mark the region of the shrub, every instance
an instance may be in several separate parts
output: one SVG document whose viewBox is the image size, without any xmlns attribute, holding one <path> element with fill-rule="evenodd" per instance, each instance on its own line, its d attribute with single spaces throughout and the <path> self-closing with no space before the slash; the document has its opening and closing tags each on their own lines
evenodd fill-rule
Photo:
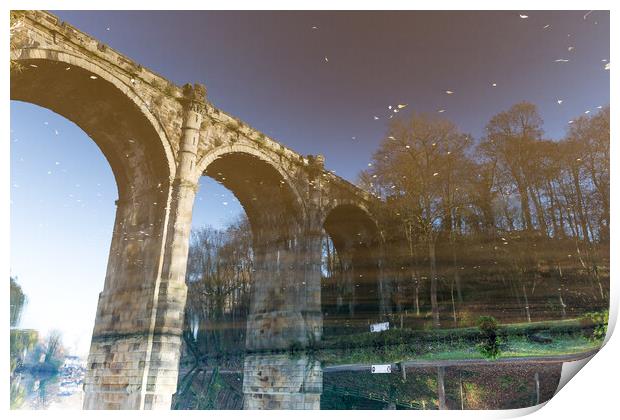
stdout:
<svg viewBox="0 0 620 420">
<path fill-rule="evenodd" d="M 497 320 L 491 316 L 481 316 L 478 320 L 478 326 L 480 333 L 481 342 L 478 343 L 477 347 L 480 352 L 485 358 L 494 360 L 498 358 L 501 353 L 500 348 L 501 341 L 498 336 L 497 332 L 498 326 Z"/>
<path fill-rule="evenodd" d="M 498 322 L 494 317 L 490 316 L 480 316 L 477 322 L 479 328 L 482 333 L 487 334 L 493 333 L 497 334 Z"/>
<path fill-rule="evenodd" d="M 592 329 L 586 335 L 587 338 L 593 341 L 603 340 L 607 333 L 607 329 L 609 314 L 609 310 L 607 309 L 602 311 L 596 312 L 592 312 L 584 314 L 581 318 L 582 322 L 590 325 Z"/>
</svg>

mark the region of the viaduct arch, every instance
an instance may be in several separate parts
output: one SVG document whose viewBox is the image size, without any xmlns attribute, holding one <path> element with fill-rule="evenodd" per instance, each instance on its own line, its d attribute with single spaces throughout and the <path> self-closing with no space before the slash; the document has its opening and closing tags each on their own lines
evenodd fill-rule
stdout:
<svg viewBox="0 0 620 420">
<path fill-rule="evenodd" d="M 119 195 L 104 287 L 99 299 L 84 388 L 86 409 L 169 409 L 177 381 L 186 295 L 185 276 L 193 205 L 199 179 L 204 174 L 219 180 L 235 194 L 243 206 L 252 226 L 257 270 L 255 274 L 246 343 L 248 350 L 284 349 L 292 345 L 322 338 L 321 292 L 321 236 L 328 231 L 341 254 L 354 266 L 356 261 L 370 261 L 371 267 L 360 267 L 365 272 L 374 272 L 382 289 L 380 269 L 381 235 L 368 209 L 373 197 L 326 170 L 322 156 L 302 156 L 213 106 L 206 98 L 206 90 L 201 84 L 177 86 L 47 12 L 29 11 L 18 14 L 18 24 L 11 36 L 11 99 L 40 104 L 79 125 L 99 147 L 113 169 Z M 384 310 L 386 293 L 378 289 Z"/>
</svg>

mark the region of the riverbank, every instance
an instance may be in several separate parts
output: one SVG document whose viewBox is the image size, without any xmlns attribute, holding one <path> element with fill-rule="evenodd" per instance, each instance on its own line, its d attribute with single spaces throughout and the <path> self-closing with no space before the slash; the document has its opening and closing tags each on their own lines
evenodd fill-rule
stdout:
<svg viewBox="0 0 620 420">
<path fill-rule="evenodd" d="M 474 327 L 462 328 L 427 330 L 396 329 L 375 333 L 370 332 L 328 337 L 305 348 L 300 345 L 288 350 L 278 350 L 255 352 L 251 354 L 264 355 L 288 353 L 292 357 L 307 357 L 321 361 L 323 367 L 342 365 L 396 364 L 405 361 L 465 361 L 470 360 L 485 361 L 490 359 L 485 358 L 478 348 L 478 344 L 484 340 L 479 329 Z M 497 330 L 500 351 L 495 360 L 513 359 L 526 361 L 535 358 L 550 358 L 560 359 L 573 355 L 588 355 L 599 350 L 603 339 L 593 340 L 591 336 L 592 326 L 579 319 L 564 320 L 498 325 Z M 200 364 L 206 368 L 216 366 L 226 371 L 242 371 L 246 352 L 242 350 L 220 354 L 208 354 Z M 188 369 L 194 364 L 186 358 L 181 364 L 181 371 Z"/>
<path fill-rule="evenodd" d="M 486 360 L 476 346 L 482 341 L 480 329 L 476 328 L 456 328 L 424 331 L 403 329 L 390 330 L 378 333 L 365 333 L 329 338 L 320 343 L 313 356 L 322 361 L 324 367 L 336 365 L 359 364 L 397 363 L 408 360 Z M 499 325 L 497 329 L 500 352 L 497 359 L 548 357 L 561 357 L 574 354 L 585 354 L 597 351 L 602 344 L 602 340 L 593 340 L 588 336 L 593 326 L 585 324 L 579 319 L 557 321 L 547 321 L 531 323 Z"/>
<path fill-rule="evenodd" d="M 562 355 L 507 357 L 503 357 L 493 360 L 479 358 L 463 359 L 420 359 L 397 362 L 392 365 L 392 370 L 398 370 L 403 368 L 426 368 L 449 367 L 484 366 L 518 365 L 527 364 L 555 364 L 574 361 L 584 359 L 592 356 L 598 352 L 598 349 L 585 352 Z M 370 371 L 372 364 L 346 364 L 342 365 L 332 365 L 323 367 L 323 373 L 327 373 L 349 371 Z"/>
</svg>

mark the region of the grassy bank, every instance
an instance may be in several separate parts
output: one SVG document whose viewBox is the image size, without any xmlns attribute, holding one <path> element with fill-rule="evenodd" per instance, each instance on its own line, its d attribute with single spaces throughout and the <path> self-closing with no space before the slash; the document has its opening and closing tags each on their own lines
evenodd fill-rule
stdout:
<svg viewBox="0 0 620 420">
<path fill-rule="evenodd" d="M 409 360 L 442 360 L 485 359 L 476 346 L 481 340 L 480 329 L 468 328 L 445 329 L 424 331 L 403 329 L 391 330 L 379 333 L 364 333 L 331 338 L 321 342 L 315 356 L 326 366 L 344 364 L 393 363 Z M 587 338 L 589 327 L 579 320 L 570 320 L 501 325 L 497 328 L 501 351 L 498 358 L 558 356 L 587 352 L 598 349 L 603 341 Z"/>
</svg>

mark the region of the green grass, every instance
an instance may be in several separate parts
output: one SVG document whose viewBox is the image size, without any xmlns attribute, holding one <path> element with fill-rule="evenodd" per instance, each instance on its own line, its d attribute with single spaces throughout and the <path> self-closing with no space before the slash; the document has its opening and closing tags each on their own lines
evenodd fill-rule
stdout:
<svg viewBox="0 0 620 420">
<path fill-rule="evenodd" d="M 480 330 L 476 327 L 428 330 L 393 329 L 379 333 L 367 332 L 326 338 L 308 348 L 299 348 L 295 346 L 290 350 L 292 357 L 305 352 L 316 360 L 320 360 L 324 367 L 347 364 L 362 364 L 395 363 L 403 361 L 428 361 L 473 359 L 485 360 L 476 345 L 483 340 Z M 599 349 L 603 340 L 594 340 L 587 338 L 589 325 L 582 320 L 572 319 L 569 320 L 498 325 L 497 331 L 501 342 L 499 359 L 550 356 L 562 356 L 587 352 Z M 546 344 L 531 341 L 528 336 L 535 333 L 551 338 L 553 342 Z M 242 366 L 242 353 L 236 353 L 228 356 Z"/>
<path fill-rule="evenodd" d="M 582 353 L 591 351 L 600 348 L 602 342 L 591 341 L 581 336 L 576 337 L 563 337 L 548 344 L 533 343 L 521 337 L 515 338 L 508 343 L 508 348 L 502 351 L 501 358 L 518 357 L 552 356 L 559 355 L 565 355 Z"/>
<path fill-rule="evenodd" d="M 423 361 L 476 359 L 485 360 L 475 345 L 481 340 L 479 330 L 474 327 L 455 329 L 444 329 L 429 331 L 407 330 L 391 330 L 380 333 L 363 333 L 331 338 L 322 342 L 315 355 L 325 366 L 347 364 L 394 363 L 402 361 L 417 360 Z M 497 329 L 502 341 L 501 352 L 498 359 L 521 357 L 559 356 L 582 353 L 599 349 L 602 342 L 590 340 L 583 335 L 583 324 L 578 320 L 570 320 L 500 325 Z M 540 331 L 554 340 L 547 344 L 530 341 L 527 336 Z"/>
</svg>

